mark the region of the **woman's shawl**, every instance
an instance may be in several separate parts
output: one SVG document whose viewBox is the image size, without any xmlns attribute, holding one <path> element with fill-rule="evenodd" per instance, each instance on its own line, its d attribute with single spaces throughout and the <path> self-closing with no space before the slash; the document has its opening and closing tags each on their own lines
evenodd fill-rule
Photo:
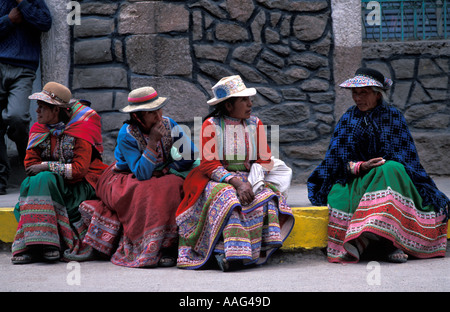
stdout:
<svg viewBox="0 0 450 312">
<path fill-rule="evenodd" d="M 47 138 L 50 134 L 58 136 L 64 133 L 74 137 L 84 139 L 93 145 L 101 155 L 103 152 L 103 148 L 101 132 L 101 118 L 95 111 L 89 107 L 78 102 L 72 106 L 70 110 L 70 118 L 67 124 L 62 123 L 54 127 L 37 123 L 34 123 L 30 131 L 29 140 L 27 150 L 37 146 Z"/>
<path fill-rule="evenodd" d="M 335 129 L 323 162 L 311 173 L 307 183 L 309 200 L 315 205 L 327 205 L 327 195 L 335 183 L 345 184 L 353 178 L 347 169 L 349 161 L 365 161 L 377 157 L 382 157 L 387 160 L 392 160 L 403 164 L 407 173 L 412 180 L 423 200 L 424 205 L 433 204 L 437 211 L 446 211 L 449 200 L 438 188 L 421 165 L 415 144 L 402 113 L 393 106 L 383 103 L 367 114 L 361 111 L 355 106 L 350 107 L 339 121 Z"/>
</svg>

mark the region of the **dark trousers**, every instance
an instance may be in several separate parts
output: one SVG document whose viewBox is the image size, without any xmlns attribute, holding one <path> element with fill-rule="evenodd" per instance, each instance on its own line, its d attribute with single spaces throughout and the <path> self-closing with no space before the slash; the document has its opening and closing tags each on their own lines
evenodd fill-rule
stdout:
<svg viewBox="0 0 450 312">
<path fill-rule="evenodd" d="M 25 157 L 26 149 L 28 143 L 29 125 L 31 119 L 30 112 L 30 101 L 28 98 L 32 91 L 33 82 L 36 75 L 34 70 L 26 68 L 0 63 L 0 108 L 1 112 L 0 117 L 0 188 L 6 187 L 10 173 L 10 165 L 7 152 L 7 148 L 5 140 L 5 135 L 16 144 L 20 162 L 22 163 Z"/>
</svg>

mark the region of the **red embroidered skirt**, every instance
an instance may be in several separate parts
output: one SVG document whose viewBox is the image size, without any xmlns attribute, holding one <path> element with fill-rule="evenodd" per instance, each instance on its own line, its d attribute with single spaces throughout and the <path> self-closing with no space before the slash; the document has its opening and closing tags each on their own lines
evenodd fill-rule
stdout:
<svg viewBox="0 0 450 312">
<path fill-rule="evenodd" d="M 183 179 L 175 175 L 171 174 L 160 177 L 153 177 L 148 180 L 140 181 L 132 174 L 113 171 L 113 164 L 102 175 L 97 185 L 97 195 L 102 200 L 87 201 L 82 204 L 80 208 L 83 216 L 91 216 L 89 228 L 83 241 L 106 255 L 112 255 L 111 260 L 114 264 L 130 267 L 152 267 L 156 266 L 161 257 L 162 248 L 176 247 L 177 241 L 177 227 L 175 219 L 175 213 L 181 201 L 183 192 L 182 187 Z"/>
</svg>

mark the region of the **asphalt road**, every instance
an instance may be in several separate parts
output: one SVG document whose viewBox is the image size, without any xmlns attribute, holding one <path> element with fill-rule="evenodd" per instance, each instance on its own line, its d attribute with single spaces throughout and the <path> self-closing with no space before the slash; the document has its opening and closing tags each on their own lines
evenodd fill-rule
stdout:
<svg viewBox="0 0 450 312">
<path fill-rule="evenodd" d="M 12 265 L 10 261 L 11 253 L 7 251 L 0 251 L 0 292 L 150 292 L 158 299 L 168 299 L 163 295 L 165 291 L 175 295 L 170 301 L 172 307 L 179 307 L 188 295 L 199 292 L 198 298 L 212 292 L 226 295 L 243 292 L 261 293 L 269 297 L 272 307 L 276 299 L 289 302 L 299 300 L 296 292 L 380 292 L 385 293 L 412 292 L 450 292 L 450 247 L 447 247 L 446 257 L 422 260 L 412 259 L 403 264 L 362 261 L 357 264 L 349 264 L 345 265 L 328 263 L 325 256 L 321 250 L 274 254 L 269 264 L 244 270 L 224 273 L 216 269 L 192 271 L 175 268 L 134 269 L 117 266 L 107 261 L 96 261 L 76 263 L 38 263 L 26 265 Z M 300 187 L 287 199 L 298 205 L 305 203 L 305 189 Z M 436 179 L 437 184 L 446 194 L 450 194 L 450 178 Z M 316 302 L 325 304 L 331 300 L 328 293 L 326 297 L 313 298 Z M 339 306 L 349 306 L 340 301 Z M 5 295 L 8 302 L 13 300 Z M 293 309 L 289 304 L 286 308 Z"/>
<path fill-rule="evenodd" d="M 365 261 L 355 264 L 338 264 L 328 263 L 322 250 L 317 250 L 292 253 L 281 252 L 274 255 L 270 262 L 262 266 L 231 272 L 222 272 L 216 269 L 202 270 L 186 270 L 175 268 L 136 269 L 117 266 L 107 261 L 74 262 L 38 263 L 23 265 L 12 265 L 10 261 L 10 252 L 0 251 L 0 292 L 177 292 L 178 298 L 186 292 L 217 292 L 224 293 L 247 292 L 348 292 L 450 292 L 450 247 L 448 247 L 446 258 L 422 259 L 410 259 L 407 263 L 399 264 L 371 261 Z"/>
</svg>

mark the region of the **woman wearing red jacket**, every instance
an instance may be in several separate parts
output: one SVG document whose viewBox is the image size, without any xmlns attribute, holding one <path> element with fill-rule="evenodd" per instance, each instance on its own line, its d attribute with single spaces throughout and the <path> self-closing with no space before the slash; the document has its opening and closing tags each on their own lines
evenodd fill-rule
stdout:
<svg viewBox="0 0 450 312">
<path fill-rule="evenodd" d="M 81 243 L 80 235 L 84 227 L 78 207 L 82 201 L 96 197 L 94 186 L 106 166 L 101 160 L 102 144 L 100 116 L 92 109 L 77 102 L 73 104 L 70 90 L 60 84 L 51 81 L 44 86 L 42 92 L 36 93 L 28 98 L 37 100 L 37 122 L 32 126 L 24 164 L 28 177 L 22 182 L 19 200 L 15 208 L 15 215 L 19 222 L 17 232 L 12 247 L 12 263 L 17 264 L 24 264 L 42 260 L 53 261 L 61 258 L 62 252 L 69 253 L 74 251 L 82 257 L 84 252 L 86 257 L 90 257 L 91 249 L 79 250 Z"/>
</svg>

